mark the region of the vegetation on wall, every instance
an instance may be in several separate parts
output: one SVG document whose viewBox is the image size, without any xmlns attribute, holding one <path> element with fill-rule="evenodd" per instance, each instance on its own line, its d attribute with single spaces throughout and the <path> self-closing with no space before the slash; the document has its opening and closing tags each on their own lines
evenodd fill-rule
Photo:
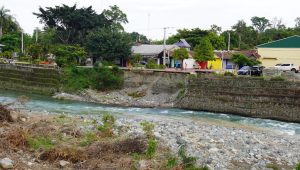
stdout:
<svg viewBox="0 0 300 170">
<path fill-rule="evenodd" d="M 122 88 L 123 84 L 122 71 L 117 68 L 119 67 L 113 67 L 101 66 L 103 67 L 86 68 L 68 67 L 64 69 L 63 84 L 63 90 L 72 92 L 85 89 L 90 88 L 98 90 L 110 90 Z"/>
</svg>

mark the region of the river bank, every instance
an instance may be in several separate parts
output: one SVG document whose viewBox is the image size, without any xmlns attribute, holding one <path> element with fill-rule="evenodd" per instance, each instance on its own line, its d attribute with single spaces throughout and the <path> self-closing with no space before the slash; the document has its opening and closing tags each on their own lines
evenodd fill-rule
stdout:
<svg viewBox="0 0 300 170">
<path fill-rule="evenodd" d="M 138 115 L 133 115 L 113 114 L 116 118 L 115 131 L 122 129 L 121 135 L 131 139 L 136 137 L 143 136 L 144 132 L 140 123 L 146 121 L 155 124 L 154 133 L 155 137 L 164 147 L 170 148 L 172 155 L 177 155 L 178 150 L 181 145 L 186 145 L 188 154 L 197 158 L 197 165 L 205 165 L 210 169 L 220 170 L 223 169 L 230 169 L 234 170 L 239 169 L 267 169 L 272 166 L 282 169 L 292 169 L 296 164 L 300 162 L 300 135 L 288 135 L 278 131 L 222 121 L 210 120 L 199 118 L 189 119 L 164 116 Z M 46 127 L 55 127 L 56 122 L 65 126 L 72 125 L 73 129 L 69 129 L 75 132 L 78 130 L 82 132 L 94 131 L 101 123 L 102 114 L 84 114 L 80 115 L 68 114 L 46 113 L 32 111 L 24 112 L 26 120 L 21 125 L 31 124 L 36 120 L 43 120 L 40 122 L 48 122 Z M 26 161 L 26 168 L 34 169 L 32 164 L 36 164 L 36 158 L 27 154 L 30 159 L 19 156 Z M 59 162 L 56 162 L 52 168 L 59 168 Z M 2 157 L 8 156 L 3 151 L 0 155 Z M 12 155 L 20 153 L 23 155 L 23 152 L 12 153 Z M 47 168 L 47 162 L 43 162 Z M 42 166 L 36 166 L 38 170 Z M 17 162 L 22 160 L 13 160 Z M 3 126 L 1 132 L 3 134 Z"/>
</svg>

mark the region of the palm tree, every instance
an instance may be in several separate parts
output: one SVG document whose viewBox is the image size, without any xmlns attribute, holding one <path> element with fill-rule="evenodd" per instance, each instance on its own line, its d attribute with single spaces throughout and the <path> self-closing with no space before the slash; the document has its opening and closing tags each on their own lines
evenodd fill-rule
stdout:
<svg viewBox="0 0 300 170">
<path fill-rule="evenodd" d="M 9 9 L 5 9 L 3 5 L 0 9 L 0 37 L 2 37 L 3 33 L 3 27 L 5 23 L 6 22 L 10 20 L 11 20 L 12 16 L 9 14 L 7 14 L 11 11 Z"/>
</svg>

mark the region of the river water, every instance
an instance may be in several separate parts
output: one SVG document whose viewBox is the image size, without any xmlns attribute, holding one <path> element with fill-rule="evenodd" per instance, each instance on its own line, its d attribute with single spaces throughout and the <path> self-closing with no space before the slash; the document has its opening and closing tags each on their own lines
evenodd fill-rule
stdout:
<svg viewBox="0 0 300 170">
<path fill-rule="evenodd" d="M 300 135 L 300 124 L 296 123 L 290 123 L 266 119 L 252 118 L 233 115 L 227 114 L 223 114 L 198 111 L 193 111 L 180 109 L 168 108 L 145 108 L 127 107 L 111 106 L 96 104 L 81 102 L 61 100 L 57 100 L 50 97 L 19 92 L 3 90 L 0 90 L 0 103 L 9 103 L 15 101 L 17 97 L 21 95 L 25 95 L 29 97 L 30 101 L 26 104 L 24 109 L 29 110 L 49 113 L 53 112 L 58 113 L 77 114 L 97 114 L 102 113 L 121 114 L 125 116 L 143 115 L 152 116 L 166 116 L 172 118 L 198 119 L 197 118 L 229 122 L 231 123 L 244 125 L 273 130 L 291 135 Z"/>
</svg>

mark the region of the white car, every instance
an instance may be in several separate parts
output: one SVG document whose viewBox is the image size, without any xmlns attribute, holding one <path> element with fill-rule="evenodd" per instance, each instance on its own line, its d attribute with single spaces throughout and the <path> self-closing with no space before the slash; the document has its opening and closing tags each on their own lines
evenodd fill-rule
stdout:
<svg viewBox="0 0 300 170">
<path fill-rule="evenodd" d="M 299 66 L 295 66 L 294 64 L 276 64 L 275 67 L 276 68 L 279 70 L 284 71 L 292 71 L 296 73 L 300 72 L 299 71 Z"/>
</svg>

